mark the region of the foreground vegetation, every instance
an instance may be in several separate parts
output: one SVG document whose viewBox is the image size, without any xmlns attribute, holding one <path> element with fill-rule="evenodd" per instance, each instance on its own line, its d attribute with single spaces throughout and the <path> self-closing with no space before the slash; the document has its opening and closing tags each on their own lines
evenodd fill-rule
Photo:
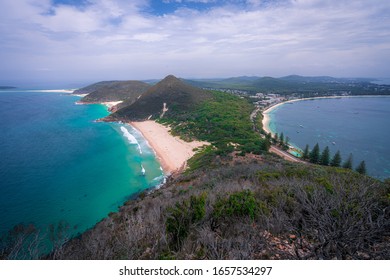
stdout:
<svg viewBox="0 0 390 280">
<path fill-rule="evenodd" d="M 211 169 L 202 168 L 170 180 L 163 188 L 145 196 L 141 195 L 137 200 L 128 202 L 121 210 L 103 221 L 93 229 L 63 246 L 56 253 L 56 257 L 62 259 L 389 259 L 390 207 L 390 186 L 369 177 L 339 168 L 291 164 L 272 156 L 263 156 L 257 158 L 237 157 L 235 161 L 220 162 L 216 168 Z"/>
</svg>

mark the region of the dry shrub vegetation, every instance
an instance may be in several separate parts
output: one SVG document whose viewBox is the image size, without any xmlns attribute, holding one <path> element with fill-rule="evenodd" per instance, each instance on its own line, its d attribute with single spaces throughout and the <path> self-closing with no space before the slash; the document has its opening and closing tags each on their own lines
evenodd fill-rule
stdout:
<svg viewBox="0 0 390 280">
<path fill-rule="evenodd" d="M 291 164 L 269 155 L 259 161 L 246 162 L 235 161 L 234 165 L 221 163 L 214 169 L 199 169 L 170 179 L 164 187 L 149 194 L 143 193 L 135 200 L 128 201 L 117 213 L 113 213 L 93 228 L 80 236 L 66 243 L 47 258 L 72 259 L 390 259 L 389 185 L 355 172 L 337 168 Z"/>
</svg>

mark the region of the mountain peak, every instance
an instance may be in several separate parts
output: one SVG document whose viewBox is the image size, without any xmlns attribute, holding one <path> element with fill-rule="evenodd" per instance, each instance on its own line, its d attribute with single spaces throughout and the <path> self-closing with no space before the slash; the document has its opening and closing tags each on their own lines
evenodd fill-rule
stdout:
<svg viewBox="0 0 390 280">
<path fill-rule="evenodd" d="M 159 84 L 163 84 L 174 85 L 178 83 L 184 83 L 181 80 L 173 75 L 169 75 L 167 76 L 158 83 Z"/>
<path fill-rule="evenodd" d="M 171 74 L 169 75 L 168 75 L 161 81 L 168 80 L 180 80 L 178 78 Z"/>
<path fill-rule="evenodd" d="M 165 116 L 182 114 L 182 113 L 190 111 L 198 105 L 208 99 L 212 98 L 211 93 L 202 89 L 190 85 L 172 75 L 168 75 L 162 80 L 150 88 L 134 103 L 129 106 L 123 107 L 110 116 L 120 120 L 135 120 L 156 119 L 163 115 L 163 108 L 169 108 Z"/>
</svg>

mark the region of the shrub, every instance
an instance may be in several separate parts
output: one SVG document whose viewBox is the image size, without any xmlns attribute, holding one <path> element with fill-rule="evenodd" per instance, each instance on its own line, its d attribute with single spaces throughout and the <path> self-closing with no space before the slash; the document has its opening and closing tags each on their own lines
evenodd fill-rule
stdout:
<svg viewBox="0 0 390 280">
<path fill-rule="evenodd" d="M 249 216 L 253 220 L 258 213 L 259 209 L 259 204 L 254 196 L 253 192 L 249 190 L 244 190 L 244 191 L 233 193 L 229 197 L 217 200 L 214 207 L 214 215 L 216 218 L 236 216 Z"/>
<path fill-rule="evenodd" d="M 170 240 L 170 244 L 176 251 L 180 248 L 183 241 L 188 235 L 190 228 L 191 224 L 201 221 L 206 214 L 205 207 L 207 195 L 204 193 L 199 196 L 192 196 L 187 200 L 180 203 L 179 202 L 173 207 L 169 207 L 167 210 L 166 231 L 169 236 Z"/>
</svg>

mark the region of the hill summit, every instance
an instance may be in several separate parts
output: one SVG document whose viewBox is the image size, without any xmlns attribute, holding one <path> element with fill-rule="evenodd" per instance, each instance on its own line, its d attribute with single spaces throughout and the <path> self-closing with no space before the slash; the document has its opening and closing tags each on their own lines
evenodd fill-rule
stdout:
<svg viewBox="0 0 390 280">
<path fill-rule="evenodd" d="M 204 101 L 212 98 L 211 93 L 203 89 L 197 88 L 185 83 L 181 80 L 172 75 L 169 75 L 155 85 L 151 87 L 140 97 L 133 103 L 126 101 L 121 105 L 119 110 L 110 115 L 108 119 L 121 120 L 137 120 L 154 119 L 165 116 L 173 116 L 182 114 L 191 111 Z"/>
</svg>

